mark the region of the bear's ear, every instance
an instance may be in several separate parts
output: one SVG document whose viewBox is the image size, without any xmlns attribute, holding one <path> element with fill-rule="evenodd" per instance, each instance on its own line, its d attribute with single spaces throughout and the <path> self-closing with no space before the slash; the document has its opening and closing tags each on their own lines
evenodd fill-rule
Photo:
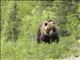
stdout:
<svg viewBox="0 0 80 60">
<path fill-rule="evenodd" d="M 48 20 L 48 22 L 52 22 L 52 20 Z"/>
<path fill-rule="evenodd" d="M 49 24 L 45 23 L 45 27 L 46 26 Z"/>
</svg>

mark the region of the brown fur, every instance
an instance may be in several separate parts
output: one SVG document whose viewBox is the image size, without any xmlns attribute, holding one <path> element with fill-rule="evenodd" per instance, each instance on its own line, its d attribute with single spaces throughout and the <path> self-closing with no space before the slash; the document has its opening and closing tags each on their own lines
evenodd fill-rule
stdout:
<svg viewBox="0 0 80 60">
<path fill-rule="evenodd" d="M 58 34 L 58 29 L 55 21 L 53 20 L 47 20 L 43 22 L 42 22 L 39 27 L 37 31 L 37 42 L 40 43 L 42 41 L 50 43 L 51 42 L 56 40 L 58 43 L 59 39 Z"/>
</svg>

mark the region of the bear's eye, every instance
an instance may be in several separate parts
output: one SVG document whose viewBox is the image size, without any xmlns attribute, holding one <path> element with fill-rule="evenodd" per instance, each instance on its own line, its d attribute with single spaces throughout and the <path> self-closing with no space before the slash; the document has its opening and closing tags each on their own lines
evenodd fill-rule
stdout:
<svg viewBox="0 0 80 60">
<path fill-rule="evenodd" d="M 52 23 L 55 24 L 55 22 Z"/>
<path fill-rule="evenodd" d="M 47 23 L 45 23 L 45 26 L 47 26 Z"/>
</svg>

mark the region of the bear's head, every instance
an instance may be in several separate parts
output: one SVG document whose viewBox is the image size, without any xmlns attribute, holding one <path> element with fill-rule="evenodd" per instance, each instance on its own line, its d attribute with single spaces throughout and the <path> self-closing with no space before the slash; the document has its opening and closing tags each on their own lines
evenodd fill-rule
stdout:
<svg viewBox="0 0 80 60">
<path fill-rule="evenodd" d="M 43 26 L 44 25 L 43 29 L 43 33 L 44 35 L 53 36 L 57 33 L 57 26 L 55 21 L 53 20 L 49 20 L 45 22 L 44 22 Z"/>
</svg>

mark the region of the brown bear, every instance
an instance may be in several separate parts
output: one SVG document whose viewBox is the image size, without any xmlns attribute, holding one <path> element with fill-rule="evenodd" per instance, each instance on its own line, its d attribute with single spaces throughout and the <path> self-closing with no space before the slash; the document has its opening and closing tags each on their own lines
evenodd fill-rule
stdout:
<svg viewBox="0 0 80 60">
<path fill-rule="evenodd" d="M 40 43 L 42 41 L 49 43 L 53 42 L 54 41 L 58 42 L 59 41 L 58 30 L 56 22 L 53 20 L 47 20 L 43 22 L 42 22 L 39 27 L 37 31 L 37 42 Z"/>
</svg>

